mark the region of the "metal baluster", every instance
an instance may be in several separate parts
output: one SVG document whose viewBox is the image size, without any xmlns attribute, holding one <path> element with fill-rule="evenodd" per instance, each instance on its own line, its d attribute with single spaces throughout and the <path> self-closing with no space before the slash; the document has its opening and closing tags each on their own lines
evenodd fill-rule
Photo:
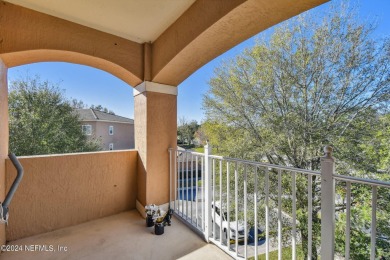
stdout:
<svg viewBox="0 0 390 260">
<path fill-rule="evenodd" d="M 247 242 L 248 234 L 247 217 L 247 164 L 245 164 L 244 169 L 244 219 L 245 231 L 244 244 L 245 246 L 244 251 L 244 258 L 247 259 Z"/>
<path fill-rule="evenodd" d="M 177 211 L 176 202 L 177 204 L 177 198 L 178 186 L 177 188 L 178 175 L 177 158 L 177 152 L 175 149 L 174 164 L 175 180 L 174 179 L 175 183 L 174 186 L 175 186 L 174 201 L 174 210 Z"/>
<path fill-rule="evenodd" d="M 345 249 L 345 260 L 348 260 L 350 256 L 350 215 L 351 193 L 351 184 L 350 182 L 346 182 L 346 230 Z"/>
<path fill-rule="evenodd" d="M 226 244 L 227 242 L 228 252 L 230 249 L 230 213 L 230 166 L 228 161 L 227 163 L 227 221 L 228 225 L 227 230 L 227 239 Z"/>
<path fill-rule="evenodd" d="M 371 225 L 371 251 L 370 258 L 371 260 L 375 260 L 375 256 L 376 240 L 376 218 L 377 200 L 377 188 L 376 186 L 372 186 L 372 209 L 371 216 L 372 214 Z"/>
<path fill-rule="evenodd" d="M 235 166 L 235 218 L 236 222 L 235 233 L 235 245 L 236 255 L 238 258 L 238 188 L 237 190 L 238 182 L 238 165 L 236 161 Z"/>
<path fill-rule="evenodd" d="M 282 216 L 281 211 L 282 213 L 281 205 L 282 207 L 281 198 L 282 192 L 281 181 L 282 183 L 281 176 L 281 171 L 279 168 L 278 173 L 278 259 L 281 260 L 282 258 Z"/>
<path fill-rule="evenodd" d="M 295 172 L 292 172 L 292 194 L 293 198 L 292 205 L 293 223 L 292 236 L 292 260 L 296 260 L 296 176 Z"/>
<path fill-rule="evenodd" d="M 186 217 L 187 221 L 189 217 L 188 206 L 188 202 L 189 198 L 188 193 L 188 188 L 189 184 L 188 179 L 188 153 L 186 152 L 185 151 L 186 155 Z"/>
<path fill-rule="evenodd" d="M 312 258 L 312 176 L 310 175 L 308 175 L 308 259 L 311 260 Z"/>
<path fill-rule="evenodd" d="M 181 156 L 181 158 L 179 163 L 180 165 L 180 192 L 179 197 L 181 200 L 181 210 L 180 210 L 182 218 L 184 218 L 184 154 L 182 151 Z"/>
<path fill-rule="evenodd" d="M 190 191 L 191 197 L 191 224 L 193 224 L 193 202 L 194 198 L 193 183 L 193 169 L 194 171 L 193 164 L 193 155 L 191 152 L 191 175 L 190 173 L 191 181 L 191 187 Z"/>
<path fill-rule="evenodd" d="M 195 191 L 196 189 L 195 198 L 196 215 L 196 225 L 197 229 L 199 227 L 198 222 L 199 217 L 198 212 L 198 195 L 199 197 L 198 188 L 198 155 L 196 155 L 196 173 L 195 177 L 196 175 L 195 183 L 196 181 L 196 186 Z"/>
<path fill-rule="evenodd" d="M 255 260 L 258 260 L 258 227 L 257 208 L 257 199 L 258 187 L 257 178 L 258 180 L 257 171 L 257 166 L 255 166 L 255 170 L 254 183 L 255 187 L 254 188 L 254 225 L 255 231 L 254 229 L 255 245 Z"/>
<path fill-rule="evenodd" d="M 201 169 L 202 191 L 202 200 L 201 204 L 202 218 L 202 230 L 205 231 L 205 208 L 204 210 L 205 204 L 205 188 L 204 171 L 204 164 L 203 157 L 201 157 Z"/>
<path fill-rule="evenodd" d="M 219 177 L 219 181 L 220 191 L 219 198 L 221 206 L 220 207 L 220 245 L 222 245 L 222 233 L 223 225 L 222 227 L 223 213 L 223 209 L 222 192 L 222 160 L 219 160 L 219 166 L 220 170 Z"/>
<path fill-rule="evenodd" d="M 268 168 L 266 168 L 265 173 L 265 192 L 266 216 L 265 215 L 266 221 L 266 260 L 269 260 L 269 175 Z"/>
<path fill-rule="evenodd" d="M 212 159 L 212 169 L 213 187 L 212 186 L 213 194 L 213 200 L 212 198 L 213 206 L 213 238 L 216 239 L 216 197 L 215 193 L 216 189 L 215 188 L 216 184 L 215 177 L 215 159 Z"/>
</svg>

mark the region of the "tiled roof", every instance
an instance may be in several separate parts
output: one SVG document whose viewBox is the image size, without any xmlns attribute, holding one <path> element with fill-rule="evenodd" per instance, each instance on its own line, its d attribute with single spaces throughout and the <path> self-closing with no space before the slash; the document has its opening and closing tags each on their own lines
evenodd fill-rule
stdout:
<svg viewBox="0 0 390 260">
<path fill-rule="evenodd" d="M 113 122 L 130 123 L 134 124 L 134 120 L 125 117 L 114 115 L 97 110 L 93 109 L 76 109 L 76 111 L 79 115 L 81 121 L 108 121 Z"/>
</svg>

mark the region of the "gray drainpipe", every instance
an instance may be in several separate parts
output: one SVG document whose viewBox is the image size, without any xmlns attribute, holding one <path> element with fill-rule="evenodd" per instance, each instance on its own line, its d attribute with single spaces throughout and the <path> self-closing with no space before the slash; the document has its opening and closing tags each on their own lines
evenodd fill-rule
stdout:
<svg viewBox="0 0 390 260">
<path fill-rule="evenodd" d="M 1 220 L 0 221 L 5 222 L 9 221 L 8 220 L 8 208 L 13 197 L 17 189 L 19 184 L 23 177 L 24 171 L 22 166 L 15 155 L 16 154 L 11 153 L 8 155 L 10 159 L 17 171 L 17 175 L 3 202 L 1 206 L 2 208 L 1 216 Z"/>
</svg>

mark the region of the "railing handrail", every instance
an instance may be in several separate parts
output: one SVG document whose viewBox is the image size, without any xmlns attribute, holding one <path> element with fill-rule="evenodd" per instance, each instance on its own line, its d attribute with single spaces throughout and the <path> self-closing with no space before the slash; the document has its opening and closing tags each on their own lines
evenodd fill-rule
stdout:
<svg viewBox="0 0 390 260">
<path fill-rule="evenodd" d="M 283 170 L 290 171 L 298 173 L 304 173 L 312 175 L 321 176 L 321 173 L 318 171 L 314 171 L 300 168 L 296 168 L 287 166 L 278 165 L 265 163 L 242 159 L 227 157 L 215 155 L 209 155 L 209 158 L 217 159 L 226 161 L 242 163 L 255 166 L 266 167 L 270 168 Z M 168 150 L 172 151 L 188 153 L 195 155 L 204 156 L 204 153 L 201 153 L 188 150 L 182 150 L 171 148 Z"/>
<path fill-rule="evenodd" d="M 259 162 L 234 158 L 219 156 L 211 155 L 210 158 L 221 159 L 226 161 L 230 161 L 234 162 L 243 163 L 250 165 L 256 166 L 265 167 L 276 169 L 285 170 L 300 173 L 305 173 L 307 174 L 321 176 L 320 172 L 298 168 L 297 168 L 286 166 L 271 164 Z"/>
<path fill-rule="evenodd" d="M 390 188 L 390 182 L 379 181 L 379 180 L 368 179 L 356 177 L 351 176 L 334 174 L 334 176 L 333 174 L 334 179 L 343 181 L 355 183 L 368 184 L 372 186 L 376 186 Z"/>
<path fill-rule="evenodd" d="M 189 150 L 181 150 L 173 148 L 169 148 L 168 150 L 170 151 L 177 152 L 190 153 L 196 155 L 204 156 L 204 153 L 197 152 Z"/>
<path fill-rule="evenodd" d="M 209 155 L 210 158 L 218 159 L 227 161 L 243 163 L 256 166 L 265 167 L 302 173 L 313 175 L 321 176 L 321 172 L 304 169 L 278 165 L 259 162 L 249 160 L 245 160 L 236 158 L 227 157 L 216 155 Z M 390 188 L 390 182 L 386 182 L 377 180 L 362 178 L 345 175 L 333 174 L 334 179 L 342 181 L 346 181 L 354 183 L 368 184 L 374 186 Z M 195 155 L 204 156 L 204 153 L 201 153 L 189 150 L 182 150 L 171 148 L 168 150 L 180 152 L 190 153 Z"/>
<path fill-rule="evenodd" d="M 221 214 L 214 210 L 212 205 L 213 201 L 226 201 L 227 207 L 226 223 L 230 223 L 230 213 L 229 203 L 233 195 L 235 201 L 234 204 L 235 216 L 238 216 L 239 205 L 243 202 L 243 221 L 247 224 L 247 206 L 248 196 L 254 196 L 254 221 L 253 226 L 257 227 L 259 223 L 257 217 L 258 170 L 264 171 L 265 213 L 265 254 L 268 259 L 270 250 L 269 245 L 270 237 L 269 226 L 270 222 L 269 185 L 270 180 L 269 175 L 270 171 L 277 174 L 277 205 L 272 206 L 277 207 L 278 235 L 278 258 L 282 259 L 282 231 L 284 225 L 282 219 L 282 199 L 283 195 L 282 182 L 282 174 L 291 174 L 292 186 L 291 194 L 292 198 L 292 257 L 296 260 L 296 243 L 297 239 L 296 222 L 296 194 L 297 190 L 296 173 L 306 174 L 307 182 L 307 256 L 311 259 L 314 248 L 312 243 L 313 233 L 313 213 L 313 199 L 319 195 L 314 194 L 312 175 L 320 177 L 316 183 L 321 185 L 321 193 L 320 197 L 321 205 L 321 259 L 333 259 L 335 255 L 335 209 L 336 181 L 346 182 L 346 200 L 345 253 L 346 259 L 350 259 L 351 225 L 351 212 L 352 200 L 351 190 L 352 184 L 360 184 L 370 186 L 372 190 L 371 213 L 371 239 L 370 260 L 376 259 L 377 221 L 378 187 L 390 188 L 390 182 L 336 174 L 335 167 L 335 159 L 332 155 L 333 148 L 329 146 L 324 147 L 324 156 L 320 157 L 320 165 L 321 171 L 315 171 L 279 165 L 227 157 L 211 154 L 211 147 L 207 143 L 204 153 L 195 152 L 190 150 L 170 148 L 170 160 L 174 159 L 175 171 L 175 207 L 181 214 L 182 219 L 190 223 L 204 234 L 206 240 L 212 242 L 234 258 L 242 258 L 247 259 L 248 233 L 248 225 L 244 225 L 244 230 L 240 230 L 242 237 L 239 236 L 238 220 L 235 227 L 225 223 L 222 217 L 218 218 Z M 202 206 L 201 225 L 198 225 L 199 217 L 197 210 L 194 223 L 193 210 L 193 203 L 198 210 L 198 199 L 193 202 L 188 203 L 193 197 L 194 166 L 195 158 L 196 174 L 195 182 L 196 192 L 200 193 Z M 248 194 L 248 174 L 253 174 L 254 188 L 254 194 Z M 255 259 L 258 259 L 258 232 L 256 227 L 254 232 L 255 244 Z M 240 252 L 238 246 L 239 239 L 244 239 L 244 249 Z M 242 174 L 243 185 L 238 187 L 238 173 Z M 198 191 L 197 180 L 200 176 L 200 185 L 202 189 Z M 239 197 L 244 199 L 238 203 L 239 196 L 238 189 L 242 189 Z M 230 245 L 232 236 L 235 247 Z M 189 176 L 189 165 L 191 165 L 191 176 Z M 233 192 L 229 189 L 234 184 Z M 215 227 L 219 225 L 219 233 Z M 201 168 L 199 177 L 198 166 Z M 201 158 L 201 164 L 199 164 L 198 158 Z M 224 173 L 227 179 L 222 179 Z M 176 153 L 172 158 L 172 151 Z M 185 176 L 186 180 L 180 180 Z"/>
</svg>

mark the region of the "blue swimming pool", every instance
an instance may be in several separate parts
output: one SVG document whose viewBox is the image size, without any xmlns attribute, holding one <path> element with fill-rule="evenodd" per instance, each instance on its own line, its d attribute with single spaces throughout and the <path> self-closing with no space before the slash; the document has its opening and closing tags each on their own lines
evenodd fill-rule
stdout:
<svg viewBox="0 0 390 260">
<path fill-rule="evenodd" d="M 183 187 L 185 188 L 178 189 L 179 197 L 180 200 L 188 200 L 195 201 L 197 193 L 196 187 L 187 187 L 189 188 Z"/>
</svg>

